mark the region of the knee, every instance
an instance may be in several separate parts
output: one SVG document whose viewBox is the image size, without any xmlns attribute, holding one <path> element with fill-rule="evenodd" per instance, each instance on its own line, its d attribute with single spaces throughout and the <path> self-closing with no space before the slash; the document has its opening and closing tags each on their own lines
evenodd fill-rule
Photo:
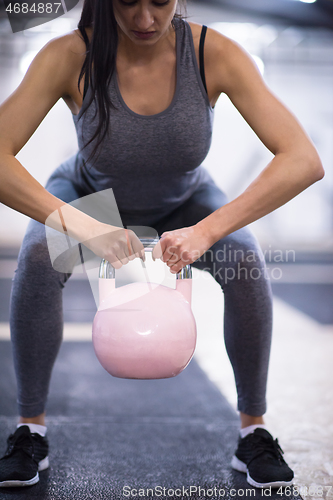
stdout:
<svg viewBox="0 0 333 500">
<path fill-rule="evenodd" d="M 45 232 L 45 226 L 35 221 L 31 221 L 23 241 L 18 258 L 18 263 L 14 278 L 14 282 L 18 280 L 29 280 L 35 283 L 38 281 L 39 283 L 49 281 L 52 276 L 53 276 L 55 280 L 63 284 L 66 280 L 65 276 L 61 273 L 57 272 L 54 268 L 51 261 L 49 249 Z"/>
<path fill-rule="evenodd" d="M 227 265 L 225 275 L 226 273 L 225 284 L 227 284 L 231 281 L 238 283 L 242 283 L 246 282 L 254 285 L 263 280 L 267 279 L 266 272 L 266 268 L 262 254 L 260 250 L 253 248 L 248 248 L 245 247 L 234 250 L 233 254 Z"/>
<path fill-rule="evenodd" d="M 18 259 L 18 267 L 22 269 L 27 269 L 31 267 L 35 270 L 39 267 L 42 267 L 46 265 L 51 265 L 45 233 L 45 228 L 42 224 L 32 221 L 35 223 L 30 224 L 27 232 L 24 238 L 20 251 Z"/>
<path fill-rule="evenodd" d="M 257 281 L 264 277 L 266 269 L 263 255 L 259 246 L 253 245 L 243 245 L 236 248 L 231 248 L 230 257 L 227 265 L 230 271 L 233 271 L 239 281 L 247 280 Z"/>
<path fill-rule="evenodd" d="M 203 259 L 206 263 L 207 267 L 200 268 L 210 272 L 213 276 L 222 286 L 246 282 L 254 284 L 266 279 L 267 281 L 267 272 L 263 254 L 259 246 L 256 242 L 244 242 L 234 241 L 230 240 L 227 244 L 223 239 L 216 243 L 208 252 Z"/>
</svg>

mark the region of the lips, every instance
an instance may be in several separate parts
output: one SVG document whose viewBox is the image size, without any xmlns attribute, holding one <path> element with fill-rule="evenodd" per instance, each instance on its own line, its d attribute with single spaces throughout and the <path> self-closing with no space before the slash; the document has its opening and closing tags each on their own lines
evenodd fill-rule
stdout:
<svg viewBox="0 0 333 500">
<path fill-rule="evenodd" d="M 157 32 L 153 31 L 148 32 L 144 32 L 134 31 L 133 29 L 133 33 L 134 33 L 136 37 L 144 39 L 152 38 L 151 37 Z"/>
</svg>

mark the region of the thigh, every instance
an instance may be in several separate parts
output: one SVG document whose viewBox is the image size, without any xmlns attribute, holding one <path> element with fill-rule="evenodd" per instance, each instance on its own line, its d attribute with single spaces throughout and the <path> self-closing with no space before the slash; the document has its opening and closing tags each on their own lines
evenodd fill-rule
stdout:
<svg viewBox="0 0 333 500">
<path fill-rule="evenodd" d="M 63 245 L 63 235 L 60 233 L 50 228 L 46 228 L 43 224 L 32 219 L 28 225 L 26 233 L 20 250 L 18 262 L 18 270 L 32 276 L 36 273 L 41 273 L 45 272 L 45 268 L 50 269 L 50 263 L 53 263 L 52 252 L 52 248 Z M 81 194 L 69 177 L 63 177 L 56 171 L 47 182 L 46 189 L 53 195 L 67 203 L 79 198 Z M 63 273 L 68 273 L 72 267 L 72 261 L 77 262 L 77 250 L 71 255 L 70 264 L 66 265 L 66 269 L 56 269 Z M 65 277 L 56 273 L 60 281 L 64 281 Z"/>
<path fill-rule="evenodd" d="M 46 184 L 45 189 L 52 194 L 63 201 L 69 203 L 90 193 L 85 191 L 77 182 L 73 171 L 73 175 L 71 175 L 71 172 L 67 165 L 69 166 L 70 159 L 65 162 L 57 168 L 55 172 L 51 175 Z"/>
<path fill-rule="evenodd" d="M 170 231 L 184 227 L 193 226 L 229 202 L 226 195 L 212 180 L 201 185 L 198 189 L 184 204 L 169 215 L 161 219 L 155 226 L 160 235 L 166 231 Z M 214 244 L 212 248 L 220 249 L 223 248 L 227 250 L 230 249 L 243 246 L 258 249 L 258 243 L 252 232 L 246 227 L 233 232 Z"/>
<path fill-rule="evenodd" d="M 228 202 L 227 196 L 221 190 L 212 180 L 200 185 L 190 198 L 182 205 L 167 216 L 161 219 L 156 225 L 160 235 L 164 232 L 194 225 Z"/>
<path fill-rule="evenodd" d="M 75 185 L 69 178 L 64 178 L 60 176 L 53 174 L 47 182 L 46 187 L 45 187 L 48 192 L 67 203 L 71 202 L 79 198 L 80 194 Z M 45 241 L 45 226 L 41 223 L 34 220 L 30 220 L 24 241 L 24 242 L 28 239 L 30 241 L 34 241 L 35 243 Z M 54 230 L 51 230 L 57 234 L 59 233 Z"/>
<path fill-rule="evenodd" d="M 213 272 L 213 264 L 221 268 L 229 266 L 233 267 L 239 263 L 246 262 L 246 264 L 254 263 L 258 265 L 262 266 L 263 256 L 258 242 L 256 238 L 248 227 L 244 227 L 234 232 L 219 240 L 199 259 L 192 264 L 195 267 Z M 167 217 L 159 222 L 157 228 L 160 235 L 165 231 L 170 231 L 184 227 L 193 226 L 206 217 L 229 202 L 226 195 L 212 180 L 201 185 L 197 191 L 193 194 L 189 200 Z"/>
</svg>

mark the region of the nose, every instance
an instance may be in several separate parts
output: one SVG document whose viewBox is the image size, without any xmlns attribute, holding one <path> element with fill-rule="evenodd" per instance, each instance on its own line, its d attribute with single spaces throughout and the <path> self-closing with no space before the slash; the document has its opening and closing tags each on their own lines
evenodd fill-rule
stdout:
<svg viewBox="0 0 333 500">
<path fill-rule="evenodd" d="M 138 29 L 138 31 L 146 31 L 153 25 L 154 21 L 154 19 L 150 10 L 147 6 L 144 6 L 140 5 L 138 11 L 135 16 L 135 22 Z"/>
</svg>

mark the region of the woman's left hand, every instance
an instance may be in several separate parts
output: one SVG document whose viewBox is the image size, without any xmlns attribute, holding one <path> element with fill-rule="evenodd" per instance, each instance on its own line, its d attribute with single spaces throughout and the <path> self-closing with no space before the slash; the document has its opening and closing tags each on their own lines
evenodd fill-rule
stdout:
<svg viewBox="0 0 333 500">
<path fill-rule="evenodd" d="M 200 225 L 194 225 L 196 226 L 186 227 L 172 231 L 164 232 L 161 236 L 160 240 L 153 250 L 153 260 L 159 258 L 167 264 L 173 274 L 177 273 L 185 266 L 192 263 L 198 259 L 210 248 L 211 244 L 207 235 L 207 234 Z"/>
</svg>

